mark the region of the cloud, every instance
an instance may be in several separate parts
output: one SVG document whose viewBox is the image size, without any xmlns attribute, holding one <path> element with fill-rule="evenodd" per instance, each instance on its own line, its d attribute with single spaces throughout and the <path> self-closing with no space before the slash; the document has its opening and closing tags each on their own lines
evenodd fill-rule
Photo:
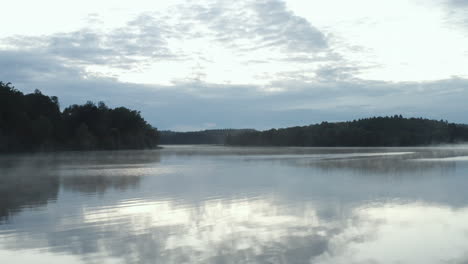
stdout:
<svg viewBox="0 0 468 264">
<path fill-rule="evenodd" d="M 163 32 L 166 30 L 163 22 L 158 20 L 154 17 L 148 16 L 143 14 L 128 22 L 125 26 L 106 32 L 85 28 L 77 31 L 64 33 L 56 33 L 51 35 L 41 36 L 17 36 L 9 37 L 3 40 L 3 44 L 13 50 L 24 50 L 61 60 L 63 64 L 78 65 L 84 66 L 91 65 L 105 65 L 109 67 L 126 68 L 126 69 L 149 60 L 166 59 L 172 59 L 177 56 L 171 53 L 163 36 Z"/>
<path fill-rule="evenodd" d="M 286 5 L 283 1 L 277 0 L 263 0 L 261 1 L 215 1 L 207 5 L 198 5 L 192 7 L 185 12 L 191 12 L 190 18 L 200 23 L 206 24 L 217 41 L 225 43 L 247 51 L 258 49 L 273 48 L 278 48 L 285 52 L 311 52 L 321 50 L 328 48 L 326 36 L 305 19 L 296 15 L 287 9 Z"/>
<path fill-rule="evenodd" d="M 35 50 L 36 51 L 8 50 L 0 50 L 0 78 L 4 80 L 8 80 L 15 83 L 29 83 L 40 82 L 46 80 L 53 80 L 68 79 L 72 80 L 79 79 L 83 73 L 81 69 L 77 67 L 69 67 L 63 64 L 63 63 L 59 58 L 46 53 Z"/>
<path fill-rule="evenodd" d="M 447 16 L 446 20 L 447 20 L 451 23 L 453 23 L 461 26 L 465 28 L 468 27 L 468 1 L 466 0 L 448 0 L 445 2 L 445 6 L 447 10 Z"/>
<path fill-rule="evenodd" d="M 98 101 L 102 100 L 112 106 L 122 105 L 142 111 L 143 116 L 159 129 L 178 129 L 192 127 L 200 127 L 204 124 L 216 123 L 216 128 L 232 127 L 236 128 L 249 127 L 263 129 L 296 125 L 304 125 L 327 120 L 334 121 L 354 119 L 368 116 L 402 114 L 408 116 L 421 116 L 459 122 L 468 122 L 463 114 L 467 109 L 465 99 L 468 95 L 468 80 L 459 78 L 428 82 L 414 82 L 396 83 L 344 78 L 340 78 L 340 72 L 345 72 L 347 68 L 336 72 L 332 69 L 321 74 L 322 78 L 315 81 L 307 79 L 273 81 L 265 85 L 240 85 L 216 84 L 199 81 L 178 82 L 171 85 L 145 85 L 119 82 L 118 79 L 89 75 L 78 66 L 64 65 L 62 60 L 54 56 L 28 51 L 0 51 L 0 80 L 12 82 L 20 90 L 30 92 L 37 88 L 47 94 L 59 96 L 62 107 L 74 103 L 83 103 L 89 100 Z"/>
<path fill-rule="evenodd" d="M 177 5 L 169 13 L 147 12 L 138 15 L 123 26 L 109 30 L 103 30 L 95 13 L 87 17 L 92 19 L 89 27 L 74 31 L 41 36 L 13 36 L 0 41 L 7 50 L 21 50 L 44 54 L 62 61 L 63 66 L 80 66 L 83 71 L 97 75 L 118 78 L 122 80 L 139 80 L 144 83 L 168 83 L 196 79 L 201 81 L 238 83 L 263 82 L 281 75 L 291 79 L 297 75 L 287 76 L 290 68 L 299 66 L 302 71 L 314 71 L 319 67 L 337 67 L 332 65 L 348 65 L 341 57 L 330 49 L 326 35 L 302 17 L 297 16 L 289 10 L 283 1 L 276 0 L 248 1 L 235 2 L 215 1 L 204 3 Z M 127 77 L 134 73 L 145 73 L 156 67 L 160 73 L 164 63 L 176 61 L 177 71 L 165 72 L 156 77 L 147 76 Z M 260 62 L 267 62 L 268 69 L 263 70 Z M 150 81 L 141 81 L 148 77 Z M 243 71 L 246 66 L 248 70 Z"/>
<path fill-rule="evenodd" d="M 450 0 L 447 2 L 451 5 L 458 7 L 464 7 L 468 6 L 468 1 L 466 0 Z"/>
</svg>

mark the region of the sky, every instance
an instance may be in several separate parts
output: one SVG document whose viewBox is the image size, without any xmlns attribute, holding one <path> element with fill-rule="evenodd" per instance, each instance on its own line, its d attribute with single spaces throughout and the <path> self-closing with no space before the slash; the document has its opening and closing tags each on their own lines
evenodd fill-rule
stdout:
<svg viewBox="0 0 468 264">
<path fill-rule="evenodd" d="M 201 0 L 197 1 L 111 0 L 64 1 L 60 0 L 18 0 L 4 1 L 0 18 L 0 81 L 13 83 L 16 88 L 27 93 L 39 88 L 45 94 L 58 96 L 62 107 L 89 101 L 103 101 L 111 107 L 124 106 L 141 111 L 144 118 L 157 129 L 182 131 L 225 128 L 250 128 L 263 129 L 310 124 L 325 121 L 343 121 L 366 117 L 400 114 L 409 117 L 424 117 L 468 124 L 468 0 L 326 0 Z"/>
</svg>

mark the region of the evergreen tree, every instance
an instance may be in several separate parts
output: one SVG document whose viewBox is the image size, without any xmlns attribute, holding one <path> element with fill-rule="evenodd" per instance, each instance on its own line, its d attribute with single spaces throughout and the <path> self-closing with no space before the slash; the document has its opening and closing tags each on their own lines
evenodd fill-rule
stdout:
<svg viewBox="0 0 468 264">
<path fill-rule="evenodd" d="M 0 152 L 34 151 L 65 150 L 118 149 L 134 149 L 155 148 L 159 142 L 159 131 L 151 126 L 141 117 L 140 112 L 121 107 L 113 109 L 108 107 L 101 101 L 97 105 L 90 101 L 82 105 L 73 105 L 66 108 L 61 113 L 58 98 L 54 96 L 50 97 L 37 90 L 30 94 L 25 95 L 17 90 L 9 83 L 0 82 Z"/>
</svg>

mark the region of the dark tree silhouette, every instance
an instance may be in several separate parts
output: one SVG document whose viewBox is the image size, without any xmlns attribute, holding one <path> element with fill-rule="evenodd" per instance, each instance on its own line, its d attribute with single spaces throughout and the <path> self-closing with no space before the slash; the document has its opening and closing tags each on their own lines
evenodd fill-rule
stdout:
<svg viewBox="0 0 468 264">
<path fill-rule="evenodd" d="M 225 144 L 232 145 L 285 146 L 417 146 L 434 144 L 468 142 L 468 126 L 466 125 L 449 123 L 443 120 L 439 121 L 420 118 L 404 118 L 400 115 L 396 115 L 392 117 L 376 117 L 356 120 L 349 122 L 344 122 L 332 123 L 324 122 L 318 124 L 300 127 L 293 127 L 281 129 L 273 129 L 265 131 L 247 131 L 242 133 L 227 135 Z"/>
<path fill-rule="evenodd" d="M 228 135 L 235 135 L 247 131 L 255 131 L 250 129 L 214 129 L 210 130 L 187 132 L 161 131 L 160 134 L 161 134 L 160 143 L 163 144 L 225 144 L 225 140 Z"/>
<path fill-rule="evenodd" d="M 159 131 L 151 126 L 141 117 L 140 112 L 121 107 L 111 109 L 101 102 L 97 105 L 89 101 L 83 105 L 73 105 L 66 108 L 61 113 L 58 98 L 54 96 L 50 97 L 42 94 L 38 89 L 33 93 L 25 95 L 16 89 L 9 83 L 0 82 L 0 152 L 37 151 L 67 150 L 134 149 L 155 148 L 159 142 Z"/>
</svg>

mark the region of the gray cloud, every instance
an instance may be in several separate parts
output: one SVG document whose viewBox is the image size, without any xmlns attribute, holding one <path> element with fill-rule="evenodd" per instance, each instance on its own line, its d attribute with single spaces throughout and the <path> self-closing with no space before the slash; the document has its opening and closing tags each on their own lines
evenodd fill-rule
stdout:
<svg viewBox="0 0 468 264">
<path fill-rule="evenodd" d="M 73 80 L 79 78 L 83 74 L 80 68 L 76 67 L 66 67 L 61 60 L 55 56 L 50 56 L 50 54 L 38 51 L 15 51 L 17 50 L 10 51 L 0 50 L 0 70 L 1 68 L 0 77 L 4 80 L 8 80 L 17 83 L 29 83 L 40 82 L 46 80 L 51 80 L 68 79 Z"/>
<path fill-rule="evenodd" d="M 274 0 L 264 0 L 260 1 L 237 1 L 233 2 L 219 1 L 215 1 L 209 5 L 205 6 L 201 5 L 194 6 L 186 11 L 190 18 L 196 21 L 207 24 L 212 31 L 216 40 L 221 41 L 245 50 L 257 49 L 269 47 L 276 47 L 288 52 L 308 52 L 326 49 L 328 46 L 325 35 L 306 20 L 296 15 L 287 9 L 284 1 Z M 241 42 L 246 39 L 250 41 L 247 46 Z"/>
<path fill-rule="evenodd" d="M 259 25 L 257 32 L 264 36 L 264 39 L 271 39 L 276 40 L 277 43 L 282 43 L 291 51 L 301 51 L 305 52 L 312 51 L 323 48 L 327 48 L 327 43 L 325 35 L 314 27 L 304 18 L 296 16 L 292 12 L 287 10 L 284 2 L 267 0 L 268 1 L 257 1 L 254 5 L 259 17 L 264 22 Z"/>
<path fill-rule="evenodd" d="M 62 60 L 63 64 L 98 65 L 105 65 L 113 67 L 129 69 L 137 64 L 145 62 L 149 60 L 168 59 L 175 59 L 176 55 L 170 52 L 163 34 L 166 30 L 167 25 L 153 17 L 146 15 L 142 15 L 128 22 L 126 26 L 115 29 L 109 32 L 102 32 L 86 28 L 77 31 L 65 33 L 57 33 L 52 35 L 35 37 L 27 36 L 15 36 L 2 40 L 8 45 L 12 46 L 17 50 L 28 50 L 32 53 L 36 53 Z"/>
<path fill-rule="evenodd" d="M 445 3 L 445 7 L 447 11 L 447 15 L 446 20 L 450 22 L 448 23 L 459 25 L 465 28 L 468 27 L 468 1 L 466 0 L 447 0 Z"/>
<path fill-rule="evenodd" d="M 460 7 L 464 7 L 468 6 L 468 1 L 466 0 L 448 0 L 448 3 L 451 5 Z"/>
<path fill-rule="evenodd" d="M 346 64 L 340 56 L 333 52 L 328 46 L 326 36 L 306 20 L 289 11 L 283 1 L 275 0 L 252 1 L 248 0 L 235 2 L 215 1 L 206 5 L 185 5 L 177 6 L 172 15 L 165 15 L 154 12 L 142 13 L 122 27 L 106 32 L 96 30 L 91 27 L 71 32 L 42 36 L 16 36 L 7 38 L 0 41 L 16 50 L 25 50 L 35 53 L 48 55 L 68 66 L 105 66 L 109 68 L 117 68 L 130 71 L 144 68 L 155 61 L 178 60 L 195 60 L 210 61 L 201 54 L 191 54 L 184 50 L 178 50 L 168 45 L 168 40 L 174 39 L 181 43 L 188 39 L 196 39 L 201 37 L 211 39 L 232 50 L 233 53 L 248 55 L 253 50 L 269 48 L 280 50 L 284 54 L 284 58 L 268 58 L 269 63 L 277 61 L 301 63 L 306 64 L 316 62 L 331 62 L 342 65 Z M 91 24 L 99 24 L 99 15 L 92 14 L 88 17 Z"/>
<path fill-rule="evenodd" d="M 218 127 L 250 127 L 264 129 L 271 127 L 279 127 L 309 124 L 326 120 L 331 121 L 346 120 L 368 116 L 402 114 L 409 116 L 421 116 L 459 122 L 468 122 L 464 112 L 468 111 L 465 100 L 468 96 L 468 80 L 459 78 L 429 82 L 417 82 L 397 83 L 334 78 L 335 74 L 332 70 L 322 75 L 332 81 L 288 80 L 272 82 L 266 86 L 244 85 L 221 85 L 198 82 L 177 83 L 173 86 L 143 85 L 119 82 L 113 78 L 87 77 L 79 67 L 64 66 L 61 60 L 47 54 L 16 51 L 0 51 L 0 80 L 13 82 L 20 90 L 30 92 L 37 87 L 47 94 L 60 96 L 62 107 L 74 103 L 83 103 L 89 100 L 97 101 L 101 100 L 113 106 L 122 105 L 140 110 L 146 119 L 161 129 L 203 128 L 202 124 L 213 123 Z M 268 87 L 285 88 L 280 92 L 265 92 Z"/>
</svg>

